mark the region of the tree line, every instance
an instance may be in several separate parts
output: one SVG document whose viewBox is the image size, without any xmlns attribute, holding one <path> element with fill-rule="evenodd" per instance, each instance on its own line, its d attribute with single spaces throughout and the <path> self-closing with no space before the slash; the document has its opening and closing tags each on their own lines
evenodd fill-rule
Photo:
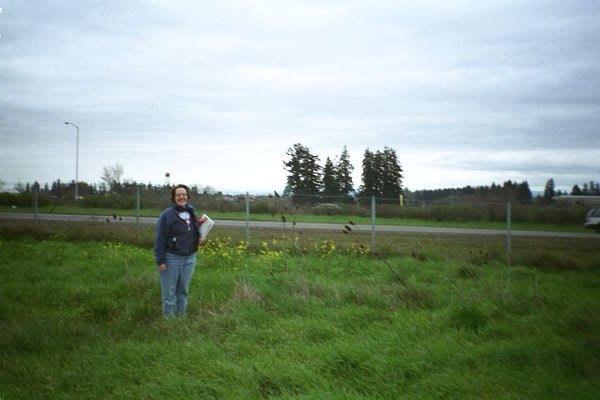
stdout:
<svg viewBox="0 0 600 400">
<path fill-rule="evenodd" d="M 350 161 L 346 145 L 339 156 L 333 160 L 327 156 L 323 166 L 319 165 L 320 158 L 304 145 L 296 143 L 286 151 L 288 159 L 283 161 L 287 176 L 287 184 L 283 195 L 290 196 L 298 202 L 306 202 L 308 198 L 324 201 L 332 199 L 350 202 L 357 200 L 365 202 L 374 196 L 381 202 L 397 203 L 400 195 L 404 195 L 404 201 L 408 203 L 456 203 L 517 201 L 515 202 L 526 203 L 536 200 L 542 203 L 552 202 L 555 196 L 564 194 L 600 196 L 600 184 L 592 181 L 583 184 L 581 189 L 576 183 L 569 194 L 554 190 L 554 179 L 548 180 L 543 194 L 535 199 L 527 181 L 517 182 L 509 180 L 501 184 L 493 183 L 489 186 L 467 186 L 460 188 L 450 188 L 412 191 L 402 187 L 403 171 L 395 150 L 387 146 L 382 150 L 371 151 L 368 147 L 363 154 L 361 184 L 356 191 L 352 181 L 353 166 Z"/>
<path fill-rule="evenodd" d="M 460 188 L 450 188 L 431 190 L 419 190 L 412 192 L 407 190 L 406 195 L 409 201 L 416 202 L 441 203 L 462 203 L 485 202 L 489 203 L 496 202 L 516 201 L 524 203 L 531 201 L 533 197 L 527 181 L 519 183 L 508 180 L 501 185 L 493 183 L 491 186 L 467 186 Z"/>
<path fill-rule="evenodd" d="M 543 198 L 550 201 L 553 197 L 562 195 L 583 196 L 600 196 L 600 183 L 596 182 L 592 180 L 588 182 L 583 183 L 581 188 L 576 183 L 572 188 L 570 193 L 566 192 L 562 192 L 561 190 L 556 191 L 554 179 L 550 178 L 546 183 L 544 191 Z"/>
<path fill-rule="evenodd" d="M 523 203 L 531 202 L 534 198 L 526 180 L 519 183 L 509 180 L 500 185 L 482 186 L 411 191 L 403 186 L 403 170 L 396 152 L 393 148 L 385 146 L 383 150 L 372 151 L 368 147 L 363 153 L 361 183 L 356 190 L 351 176 L 354 170 L 346 145 L 340 155 L 333 159 L 326 157 L 324 164 L 320 164 L 321 158 L 301 143 L 296 143 L 286 151 L 287 159 L 283 161 L 283 166 L 287 173 L 286 184 L 283 194 L 299 204 L 308 203 L 368 203 L 372 197 L 377 198 L 379 203 L 391 203 L 398 204 L 399 196 L 403 194 L 405 204 L 418 203 L 436 203 L 445 204 L 460 203 L 516 201 Z M 103 167 L 100 184 L 92 184 L 78 181 L 77 186 L 82 205 L 95 206 L 115 206 L 132 207 L 137 194 L 139 190 L 145 203 L 161 202 L 170 188 L 167 184 L 159 185 L 146 184 L 121 179 L 123 174 L 123 167 L 119 164 Z M 42 186 L 28 183 L 14 186 L 26 204 L 33 191 L 33 185 L 37 185 L 41 201 L 74 198 L 76 181 L 64 182 L 59 179 L 50 184 L 46 183 Z M 600 196 L 600 183 L 593 181 L 586 182 L 581 185 L 575 184 L 570 192 L 555 191 L 555 181 L 551 178 L 546 183 L 543 195 L 536 197 L 538 202 L 547 203 L 552 202 L 554 197 L 559 195 L 588 196 Z M 222 196 L 223 194 L 207 186 L 203 189 L 194 184 L 191 188 L 193 193 Z M 2 193 L 1 204 L 15 203 L 17 199 L 14 194 Z M 6 185 L 0 180 L 0 190 Z"/>
</svg>

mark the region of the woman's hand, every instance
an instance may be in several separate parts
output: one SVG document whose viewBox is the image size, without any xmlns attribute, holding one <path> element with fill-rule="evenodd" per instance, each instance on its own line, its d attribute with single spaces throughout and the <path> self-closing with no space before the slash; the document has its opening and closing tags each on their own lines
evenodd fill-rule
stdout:
<svg viewBox="0 0 600 400">
<path fill-rule="evenodd" d="M 159 272 L 163 272 L 167 270 L 167 267 L 165 263 L 158 265 Z"/>
</svg>

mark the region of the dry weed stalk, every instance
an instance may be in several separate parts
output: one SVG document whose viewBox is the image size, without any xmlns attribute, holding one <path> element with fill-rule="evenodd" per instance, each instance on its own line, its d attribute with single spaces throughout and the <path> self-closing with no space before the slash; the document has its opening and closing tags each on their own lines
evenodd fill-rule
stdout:
<svg viewBox="0 0 600 400">
<path fill-rule="evenodd" d="M 374 255 L 380 260 L 392 271 L 399 281 L 404 287 L 408 287 L 408 282 L 405 276 L 400 273 L 385 259 L 380 252 L 373 248 L 370 248 L 368 251 L 369 253 Z M 352 227 L 355 227 L 356 230 L 358 230 L 358 226 L 354 222 L 350 220 L 349 222 L 350 226 L 346 224 L 343 231 L 344 234 L 354 234 L 357 238 L 358 236 Z M 364 245 L 360 244 L 360 249 L 365 249 Z"/>
</svg>

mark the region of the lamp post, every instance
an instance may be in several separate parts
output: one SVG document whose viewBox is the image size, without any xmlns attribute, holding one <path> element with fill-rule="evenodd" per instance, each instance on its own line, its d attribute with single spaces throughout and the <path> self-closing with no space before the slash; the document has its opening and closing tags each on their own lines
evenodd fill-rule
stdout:
<svg viewBox="0 0 600 400">
<path fill-rule="evenodd" d="M 78 162 L 79 154 L 78 156 L 79 150 L 79 127 L 76 125 L 70 122 L 64 122 L 65 124 L 74 126 L 75 127 L 77 131 L 76 146 L 76 162 L 75 183 L 75 201 L 78 201 L 79 197 L 78 184 Z"/>
</svg>

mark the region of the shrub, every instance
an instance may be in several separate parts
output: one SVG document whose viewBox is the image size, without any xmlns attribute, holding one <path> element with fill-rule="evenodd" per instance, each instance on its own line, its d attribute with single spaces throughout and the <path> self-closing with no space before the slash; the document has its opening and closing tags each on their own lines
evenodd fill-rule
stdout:
<svg viewBox="0 0 600 400">
<path fill-rule="evenodd" d="M 95 195 L 90 195 L 86 196 L 81 200 L 81 204 L 85 207 L 96 208 L 131 209 L 135 209 L 137 206 L 137 200 L 135 196 L 123 196 L 113 192 L 103 194 Z"/>
<path fill-rule="evenodd" d="M 279 212 L 277 205 L 274 201 L 262 200 L 255 200 L 250 206 L 250 212 L 260 214 L 275 214 Z"/>
<path fill-rule="evenodd" d="M 32 193 L 28 192 L 26 193 L 0 193 L 0 205 L 10 206 L 25 207 L 32 207 L 33 201 L 33 197 Z M 38 197 L 38 206 L 42 206 L 50 204 L 50 200 L 48 196 L 40 194 Z"/>
</svg>

